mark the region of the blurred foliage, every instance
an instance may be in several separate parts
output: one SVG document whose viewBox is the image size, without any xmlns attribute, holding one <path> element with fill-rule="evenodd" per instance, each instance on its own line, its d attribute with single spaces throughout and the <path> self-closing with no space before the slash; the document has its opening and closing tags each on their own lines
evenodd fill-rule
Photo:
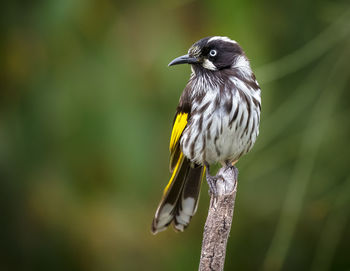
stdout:
<svg viewBox="0 0 350 271">
<path fill-rule="evenodd" d="M 2 2 L 0 53 L 0 201 L 1 205 L 0 248 L 0 270 L 197 270 L 203 228 L 208 205 L 208 187 L 204 184 L 198 211 L 185 233 L 176 234 L 171 229 L 154 237 L 150 233 L 150 224 L 162 190 L 168 180 L 168 143 L 174 111 L 190 72 L 187 66 L 169 69 L 165 66 L 173 58 L 184 53 L 194 41 L 209 35 L 225 35 L 239 41 L 249 57 L 262 88 L 263 108 L 260 137 L 253 151 L 239 162 L 240 180 L 234 220 L 226 258 L 226 270 L 350 270 L 349 245 L 350 237 L 349 216 L 350 190 L 349 163 L 349 112 L 350 6 L 348 1 L 242 1 L 119 1 L 105 0 L 67 1 L 15 1 Z"/>
</svg>

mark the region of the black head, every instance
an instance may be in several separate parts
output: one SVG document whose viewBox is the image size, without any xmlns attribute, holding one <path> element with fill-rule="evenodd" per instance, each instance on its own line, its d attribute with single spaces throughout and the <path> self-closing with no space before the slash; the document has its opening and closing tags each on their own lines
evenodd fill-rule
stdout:
<svg viewBox="0 0 350 271">
<path fill-rule="evenodd" d="M 170 62 L 169 66 L 186 63 L 209 70 L 215 71 L 224 69 L 232 67 L 236 60 L 238 56 L 245 55 L 242 49 L 237 42 L 236 42 L 226 37 L 213 36 L 215 37 L 207 37 L 202 39 L 198 41 L 189 49 L 188 54 L 177 58 Z"/>
</svg>

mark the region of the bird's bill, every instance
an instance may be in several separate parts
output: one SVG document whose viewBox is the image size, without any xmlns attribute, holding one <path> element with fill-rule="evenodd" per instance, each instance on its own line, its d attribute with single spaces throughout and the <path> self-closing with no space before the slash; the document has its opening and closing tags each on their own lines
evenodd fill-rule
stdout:
<svg viewBox="0 0 350 271">
<path fill-rule="evenodd" d="M 169 63 L 168 66 L 171 66 L 181 64 L 193 64 L 198 63 L 198 59 L 196 58 L 191 57 L 187 54 L 176 58 Z"/>
</svg>

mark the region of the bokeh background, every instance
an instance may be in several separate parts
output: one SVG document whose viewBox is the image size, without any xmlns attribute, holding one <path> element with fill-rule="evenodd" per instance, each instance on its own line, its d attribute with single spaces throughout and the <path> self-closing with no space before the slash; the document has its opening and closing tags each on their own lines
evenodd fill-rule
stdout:
<svg viewBox="0 0 350 271">
<path fill-rule="evenodd" d="M 185 233 L 175 233 L 170 229 L 155 236 L 150 234 L 150 224 L 163 189 L 168 180 L 168 144 L 174 112 L 181 92 L 189 76 L 190 68 L 186 66 L 166 67 L 170 60 L 185 53 L 193 42 L 208 35 L 224 35 L 239 41 L 246 52 L 262 88 L 262 116 L 260 136 L 252 152 L 239 161 L 240 178 L 233 225 L 227 251 L 226 270 L 309 270 L 313 271 L 350 270 L 350 209 L 349 144 L 350 6 L 349 1 L 277 1 L 198 1 L 183 0 L 173 1 L 126 1 L 96 0 L 26 1 L 12 0 L 1 4 L 0 79 L 0 270 L 197 270 L 199 261 L 202 233 L 208 206 L 208 187 L 204 184 L 198 211 Z"/>
</svg>

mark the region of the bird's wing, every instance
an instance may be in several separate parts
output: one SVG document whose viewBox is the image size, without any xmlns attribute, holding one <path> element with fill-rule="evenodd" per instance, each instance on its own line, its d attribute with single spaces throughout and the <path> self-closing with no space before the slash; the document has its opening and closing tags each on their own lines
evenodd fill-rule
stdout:
<svg viewBox="0 0 350 271">
<path fill-rule="evenodd" d="M 190 105 L 182 96 L 174 119 L 169 148 L 170 152 L 170 167 L 171 177 L 167 185 L 164 190 L 162 198 L 159 204 L 154 218 L 152 224 L 152 232 L 155 234 L 160 231 L 165 230 L 172 221 L 174 221 L 174 226 L 176 230 L 182 231 L 186 228 L 195 212 L 196 212 L 199 196 L 201 181 L 205 168 L 198 165 L 192 165 L 189 159 L 185 157 L 180 147 L 180 143 L 182 135 L 187 126 L 190 121 Z"/>
<path fill-rule="evenodd" d="M 176 115 L 174 120 L 173 127 L 171 135 L 169 147 L 170 153 L 170 163 L 169 168 L 172 173 L 174 169 L 178 163 L 182 153 L 180 147 L 180 140 L 183 132 L 186 126 L 187 126 L 189 114 L 184 112 L 179 111 Z"/>
</svg>

